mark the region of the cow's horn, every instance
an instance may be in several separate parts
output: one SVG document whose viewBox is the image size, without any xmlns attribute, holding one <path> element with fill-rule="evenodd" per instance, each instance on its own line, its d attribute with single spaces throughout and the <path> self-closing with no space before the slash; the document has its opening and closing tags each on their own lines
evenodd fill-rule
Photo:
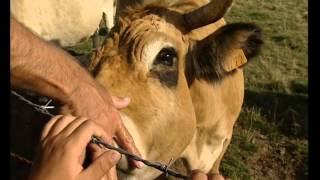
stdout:
<svg viewBox="0 0 320 180">
<path fill-rule="evenodd" d="M 183 16 L 187 30 L 192 30 L 197 28 L 203 26 L 210 24 L 217 21 L 218 20 L 223 17 L 226 12 L 231 5 L 232 4 L 232 0 L 211 0 L 211 2 L 206 5 L 188 13 L 184 14 Z"/>
</svg>

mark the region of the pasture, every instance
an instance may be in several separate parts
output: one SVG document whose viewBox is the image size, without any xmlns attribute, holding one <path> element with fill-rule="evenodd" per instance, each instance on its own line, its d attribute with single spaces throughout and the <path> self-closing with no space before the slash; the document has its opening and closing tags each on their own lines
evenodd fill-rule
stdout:
<svg viewBox="0 0 320 180">
<path fill-rule="evenodd" d="M 235 128 L 232 140 L 222 164 L 222 174 L 233 179 L 306 179 L 308 175 L 308 78 L 307 70 L 308 66 L 307 58 L 308 16 L 306 0 L 293 0 L 289 1 L 277 0 L 236 0 L 231 10 L 226 17 L 227 22 L 253 22 L 259 25 L 263 31 L 263 35 L 264 45 L 259 56 L 254 59 L 245 69 L 245 98 L 243 108 Z"/>
</svg>

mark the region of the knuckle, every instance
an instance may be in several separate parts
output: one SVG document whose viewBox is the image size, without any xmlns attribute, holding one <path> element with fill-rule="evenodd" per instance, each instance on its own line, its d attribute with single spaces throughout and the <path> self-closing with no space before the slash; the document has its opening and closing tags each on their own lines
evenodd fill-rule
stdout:
<svg viewBox="0 0 320 180">
<path fill-rule="evenodd" d="M 102 135 L 101 131 L 103 131 L 102 129 L 98 124 L 91 120 L 86 120 L 84 123 L 85 128 L 91 131 L 98 133 Z"/>
<path fill-rule="evenodd" d="M 87 128 L 93 129 L 96 125 L 95 124 L 92 120 L 85 120 L 84 122 L 84 126 Z"/>
<path fill-rule="evenodd" d="M 54 145 L 59 144 L 59 138 L 58 140 L 57 136 L 53 136 L 55 137 L 50 138 L 48 142 L 50 144 Z"/>
<path fill-rule="evenodd" d="M 42 150 L 43 149 L 47 146 L 48 140 L 48 138 L 45 138 L 41 140 L 39 144 L 39 146 Z"/>
<path fill-rule="evenodd" d="M 132 138 L 128 135 L 125 135 L 123 139 L 123 142 L 128 145 L 134 144 L 134 142 Z"/>
<path fill-rule="evenodd" d="M 65 150 L 69 150 L 73 149 L 73 142 L 71 141 L 66 140 L 63 145 L 63 149 Z"/>
<path fill-rule="evenodd" d="M 80 121 L 81 120 L 86 121 L 84 120 L 89 120 L 89 118 L 85 116 L 80 116 L 76 119 Z"/>
<path fill-rule="evenodd" d="M 71 120 L 77 118 L 71 115 L 72 114 L 68 114 L 66 115 L 65 115 L 62 117 L 64 121 L 65 120 Z"/>
<path fill-rule="evenodd" d="M 41 140 L 45 139 L 48 133 L 48 128 L 46 127 L 44 127 L 40 137 L 40 141 Z"/>
<path fill-rule="evenodd" d="M 58 143 L 56 139 L 57 138 L 45 138 L 42 142 L 41 140 L 40 146 L 42 149 L 46 149 L 49 148 L 49 149 L 55 146 L 56 146 L 57 142 Z"/>
</svg>

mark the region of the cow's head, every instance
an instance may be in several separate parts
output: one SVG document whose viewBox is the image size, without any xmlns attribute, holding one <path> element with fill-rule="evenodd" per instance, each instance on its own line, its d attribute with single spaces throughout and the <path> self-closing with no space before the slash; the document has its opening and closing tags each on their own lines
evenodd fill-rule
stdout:
<svg viewBox="0 0 320 180">
<path fill-rule="evenodd" d="M 186 33 L 191 30 L 214 22 L 222 17 L 232 1 L 217 0 L 197 10 L 184 14 L 169 8 L 151 6 L 129 9 L 120 16 L 118 24 L 109 37 L 105 41 L 103 46 L 93 57 L 89 68 L 98 82 L 107 88 L 113 95 L 122 96 L 130 96 L 132 100 L 129 106 L 121 111 L 122 119 L 133 137 L 144 158 L 155 161 L 166 163 L 172 158 L 176 159 L 188 145 L 194 134 L 196 127 L 196 120 L 189 91 L 189 87 L 195 78 L 205 80 L 209 82 L 218 81 L 244 63 L 231 61 L 230 55 L 234 50 L 241 49 L 249 57 L 255 54 L 261 42 L 259 38 L 260 32 L 259 28 L 250 24 L 232 24 L 224 26 L 201 41 L 192 40 Z M 144 174 L 144 170 L 129 171 L 126 163 L 121 163 L 119 169 L 128 176 L 137 173 L 142 180 L 151 174 Z M 159 172 L 155 171 L 153 176 Z"/>
</svg>

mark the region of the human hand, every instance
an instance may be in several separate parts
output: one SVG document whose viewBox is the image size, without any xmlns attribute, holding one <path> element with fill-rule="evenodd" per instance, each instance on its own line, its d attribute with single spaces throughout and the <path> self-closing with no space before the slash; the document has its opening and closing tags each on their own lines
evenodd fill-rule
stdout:
<svg viewBox="0 0 320 180">
<path fill-rule="evenodd" d="M 99 150 L 102 151 L 101 155 L 94 160 L 85 170 L 82 165 L 84 161 L 86 148 L 91 139 L 92 135 L 95 135 L 99 137 L 105 137 L 107 136 L 103 129 L 95 123 L 95 122 L 82 117 L 64 116 L 59 115 L 51 119 L 45 126 L 42 133 L 39 148 L 39 153 L 34 162 L 29 180 L 34 180 L 54 180 L 58 179 L 63 180 L 84 180 L 88 179 L 93 180 L 99 180 L 113 167 L 114 167 L 121 157 L 119 153 L 111 150 L 109 151 Z"/>
<path fill-rule="evenodd" d="M 88 117 L 96 122 L 102 126 L 107 134 L 107 138 L 103 139 L 106 143 L 112 144 L 114 138 L 118 144 L 120 146 L 135 155 L 141 156 L 138 150 L 135 145 L 132 137 L 124 125 L 119 114 L 118 110 L 127 106 L 130 102 L 130 98 L 123 98 L 111 97 L 106 89 L 97 83 L 90 86 L 78 86 L 82 88 L 77 89 L 70 95 L 70 99 L 67 104 L 68 109 L 69 113 L 79 116 L 83 116 Z M 138 168 L 142 168 L 143 164 L 138 161 L 131 160 L 131 162 L 134 166 Z"/>
<path fill-rule="evenodd" d="M 94 80 L 90 74 L 77 63 L 74 58 L 62 50 L 38 37 L 27 28 L 17 21 L 12 17 L 10 17 L 10 79 L 12 87 L 23 89 L 27 89 L 49 97 L 59 101 L 65 104 L 65 110 L 63 114 L 70 114 L 87 117 L 100 124 L 106 133 L 106 136 L 102 139 L 111 145 L 114 137 L 121 147 L 136 155 L 141 156 L 135 145 L 131 136 L 128 131 L 124 126 L 117 109 L 125 106 L 130 102 L 119 104 L 113 103 L 111 98 L 107 91 Z M 142 163 L 136 161 L 132 161 L 135 167 L 143 167 Z M 99 157 L 100 153 L 97 149 L 93 154 L 93 158 Z M 113 177 L 115 177 L 115 167 L 113 170 L 108 172 L 113 172 Z"/>
<path fill-rule="evenodd" d="M 197 170 L 193 170 L 190 175 L 188 179 L 191 180 L 224 180 L 224 177 L 219 174 L 210 174 L 212 173 L 206 174 L 201 171 Z"/>
</svg>

